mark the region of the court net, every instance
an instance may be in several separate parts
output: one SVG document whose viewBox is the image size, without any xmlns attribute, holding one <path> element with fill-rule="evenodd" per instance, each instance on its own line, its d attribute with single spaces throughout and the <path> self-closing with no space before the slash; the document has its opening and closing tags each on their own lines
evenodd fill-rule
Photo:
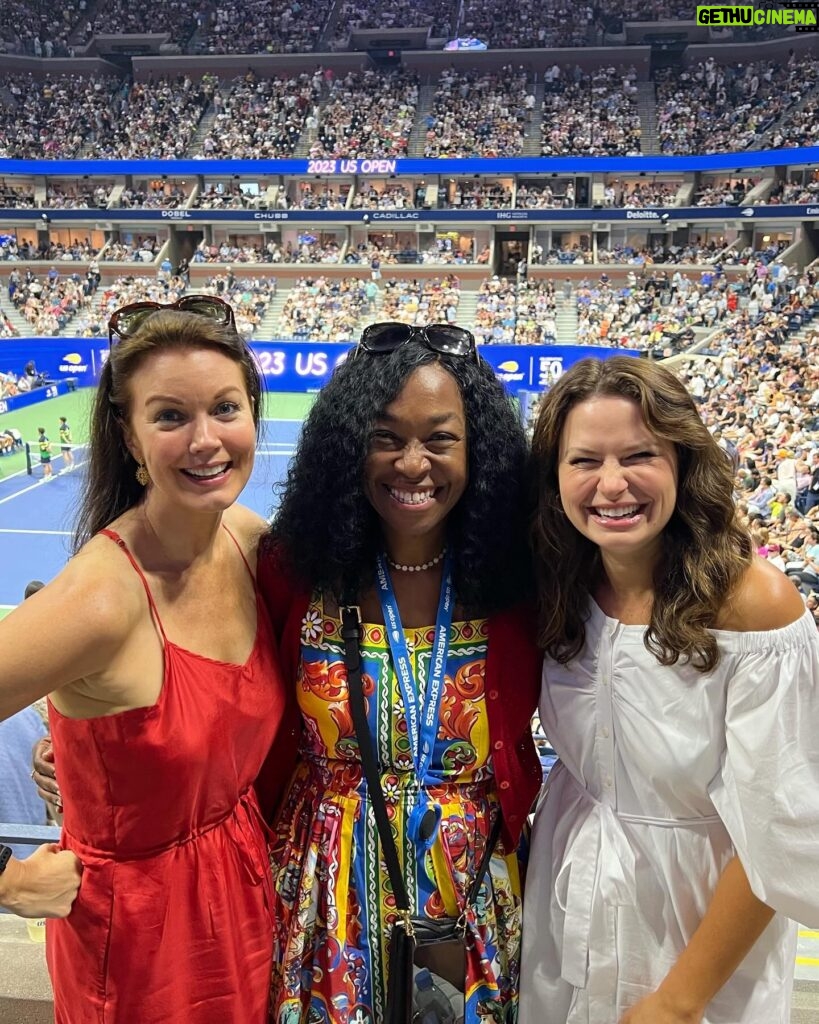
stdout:
<svg viewBox="0 0 819 1024">
<path fill-rule="evenodd" d="M 27 474 L 38 478 L 45 479 L 80 468 L 86 463 L 87 445 L 77 444 L 70 444 L 66 445 L 59 442 L 51 442 L 49 451 L 43 450 L 39 441 L 25 441 L 26 468 Z"/>
</svg>

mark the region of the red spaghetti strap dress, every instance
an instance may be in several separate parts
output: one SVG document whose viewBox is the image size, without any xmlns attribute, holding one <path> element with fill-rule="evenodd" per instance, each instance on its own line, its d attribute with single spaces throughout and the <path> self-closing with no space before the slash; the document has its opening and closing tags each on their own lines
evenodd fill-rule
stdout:
<svg viewBox="0 0 819 1024">
<path fill-rule="evenodd" d="M 253 649 L 245 665 L 223 663 L 188 651 L 167 640 L 145 577 L 120 536 L 106 529 L 103 533 L 119 545 L 142 580 L 164 648 L 165 671 L 161 693 L 155 705 L 87 720 L 70 719 L 50 707 L 50 722 L 65 810 L 62 845 L 74 851 L 84 864 L 81 889 L 68 918 L 47 923 L 47 959 L 54 989 L 56 1024 L 265 1024 L 267 1013 L 273 940 L 272 899 L 266 832 L 252 784 L 278 732 L 286 701 L 272 629 L 257 590 L 258 625 Z"/>
</svg>

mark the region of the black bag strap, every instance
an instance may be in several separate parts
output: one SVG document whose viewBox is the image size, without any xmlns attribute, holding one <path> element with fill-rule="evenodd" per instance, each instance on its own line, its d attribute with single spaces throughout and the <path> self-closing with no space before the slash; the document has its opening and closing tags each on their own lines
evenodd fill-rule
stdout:
<svg viewBox="0 0 819 1024">
<path fill-rule="evenodd" d="M 341 607 L 342 633 L 344 644 L 344 660 L 347 671 L 349 700 L 364 773 L 382 846 L 385 861 L 399 912 L 405 914 L 409 912 L 409 901 L 404 878 L 400 866 L 387 811 L 372 739 L 367 721 L 361 673 L 360 642 L 361 619 L 359 606 L 347 605 Z M 467 895 L 466 907 L 473 905 L 478 895 L 500 835 L 502 826 L 502 813 L 499 805 L 498 811 L 474 879 Z"/>
</svg>

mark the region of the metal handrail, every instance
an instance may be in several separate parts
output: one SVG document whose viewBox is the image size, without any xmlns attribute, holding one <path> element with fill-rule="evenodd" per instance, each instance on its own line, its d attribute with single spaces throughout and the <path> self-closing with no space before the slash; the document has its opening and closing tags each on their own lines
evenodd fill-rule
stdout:
<svg viewBox="0 0 819 1024">
<path fill-rule="evenodd" d="M 0 822 L 0 843 L 38 846 L 48 843 L 54 843 L 59 841 L 61 830 L 59 826 L 40 826 L 28 824 L 19 824 Z"/>
</svg>

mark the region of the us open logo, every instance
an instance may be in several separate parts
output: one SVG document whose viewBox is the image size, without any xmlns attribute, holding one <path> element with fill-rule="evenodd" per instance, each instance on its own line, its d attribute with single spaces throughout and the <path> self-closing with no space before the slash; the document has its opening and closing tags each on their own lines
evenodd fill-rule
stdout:
<svg viewBox="0 0 819 1024">
<path fill-rule="evenodd" d="M 773 26 L 793 27 L 795 32 L 799 33 L 819 31 L 819 4 L 813 0 L 794 0 L 788 4 L 763 3 L 756 5 L 725 5 L 697 6 L 696 11 L 696 24 L 703 26 L 728 28 L 732 27 Z"/>
</svg>

